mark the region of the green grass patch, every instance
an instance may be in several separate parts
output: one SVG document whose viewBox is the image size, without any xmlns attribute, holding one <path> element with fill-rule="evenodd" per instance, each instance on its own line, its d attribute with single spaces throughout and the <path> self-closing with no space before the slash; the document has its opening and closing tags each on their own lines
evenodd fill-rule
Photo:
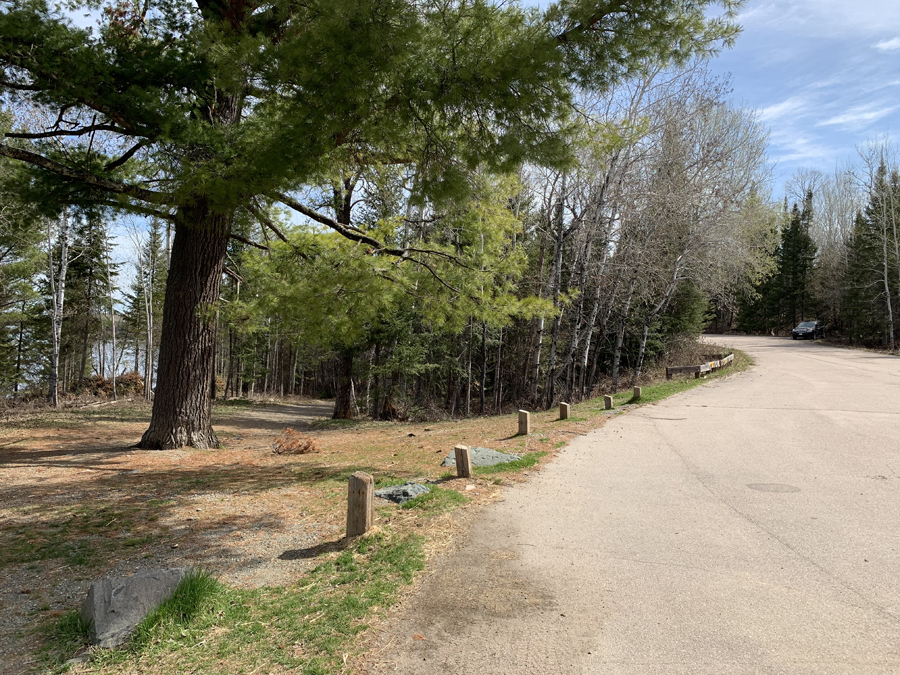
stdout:
<svg viewBox="0 0 900 675">
<path fill-rule="evenodd" d="M 542 451 L 524 454 L 520 459 L 496 465 L 475 467 L 473 469 L 476 474 L 481 475 L 500 473 L 513 472 L 532 467 L 543 457 L 548 453 Z"/>
<path fill-rule="evenodd" d="M 732 350 L 735 356 L 734 360 L 731 365 L 713 372 L 702 378 L 696 379 L 692 376 L 677 376 L 673 379 L 649 384 L 642 385 L 642 397 L 638 400 L 634 400 L 632 390 L 623 391 L 613 395 L 614 407 L 625 404 L 642 403 L 651 403 L 691 389 L 712 380 L 724 377 L 732 373 L 743 371 L 753 365 L 752 359 L 745 353 L 738 350 Z M 594 412 L 601 412 L 605 410 L 603 397 L 601 396 L 579 405 L 582 409 Z"/>
<path fill-rule="evenodd" d="M 704 378 L 697 379 L 692 376 L 682 376 L 654 384 L 642 386 L 642 395 L 639 401 L 633 401 L 631 393 L 626 392 L 616 396 L 624 396 L 628 398 L 628 402 L 651 403 L 702 385 L 706 382 L 724 377 L 732 373 L 743 371 L 753 365 L 752 359 L 746 354 L 738 350 L 733 350 L 735 357 L 732 364 L 709 374 Z"/>
<path fill-rule="evenodd" d="M 0 569 L 11 564 L 61 558 L 71 565 L 85 565 L 93 562 L 100 542 L 104 551 L 111 552 L 123 546 L 138 546 L 148 543 L 141 538 L 118 538 L 114 535 L 133 526 L 134 509 L 124 508 L 82 506 L 56 515 L 43 518 L 39 524 L 10 526 L 0 532 Z"/>
<path fill-rule="evenodd" d="M 402 504 L 400 508 L 407 509 L 417 509 L 429 514 L 434 514 L 444 512 L 462 504 L 466 503 L 470 500 L 462 494 L 454 490 L 445 488 L 440 488 L 433 485 L 429 487 L 430 492 L 418 496 Z"/>
<path fill-rule="evenodd" d="M 59 616 L 54 617 L 42 626 L 42 631 L 46 638 L 39 653 L 40 658 L 47 669 L 58 672 L 62 670 L 66 661 L 70 659 L 78 652 L 90 644 L 89 625 L 81 619 L 79 610 L 70 610 Z"/>
<path fill-rule="evenodd" d="M 162 633 L 168 634 L 188 628 L 192 620 L 211 605 L 214 598 L 224 592 L 225 588 L 209 573 L 203 570 L 192 570 L 183 578 L 172 597 L 152 612 L 137 626 L 131 640 L 131 650 L 139 651 L 151 642 L 158 635 Z"/>
<path fill-rule="evenodd" d="M 108 673 L 152 672 L 159 675 L 175 675 L 183 673 L 290 672 L 317 675 L 340 672 L 345 654 L 354 653 L 354 637 L 367 627 L 366 620 L 393 605 L 400 588 L 413 580 L 415 573 L 424 567 L 423 537 L 405 536 L 389 531 L 358 539 L 330 560 L 321 563 L 294 586 L 248 590 L 228 587 L 204 573 L 185 578 L 174 597 L 145 619 L 126 648 L 94 651 L 88 669 L 101 669 Z M 84 643 L 73 640 L 72 617 L 53 627 L 52 657 L 44 661 L 55 670 Z"/>
</svg>

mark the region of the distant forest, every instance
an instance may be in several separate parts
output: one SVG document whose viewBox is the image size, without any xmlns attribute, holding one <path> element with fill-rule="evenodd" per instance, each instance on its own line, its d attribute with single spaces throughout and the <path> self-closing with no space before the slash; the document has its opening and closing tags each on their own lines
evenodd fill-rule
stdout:
<svg viewBox="0 0 900 675">
<path fill-rule="evenodd" d="M 823 319 L 830 335 L 864 345 L 894 348 L 894 309 L 900 306 L 900 241 L 897 230 L 900 178 L 887 141 L 867 148 L 859 165 L 832 175 L 801 171 L 786 185 L 791 195 L 778 202 L 767 197 L 766 136 L 751 112 L 735 106 L 725 95 L 726 87 L 699 67 L 632 81 L 590 105 L 594 122 L 580 130 L 577 167 L 560 172 L 525 166 L 514 176 L 480 175 L 472 204 L 442 213 L 410 200 L 411 172 L 386 166 L 344 171 L 309 189 L 333 218 L 385 230 L 400 243 L 440 240 L 447 264 L 439 273 L 424 263 L 402 271 L 394 260 L 371 266 L 362 247 L 328 235 L 273 208 L 230 242 L 220 302 L 208 312 L 217 327 L 211 395 L 217 398 L 298 395 L 336 399 L 336 417 L 461 416 L 578 399 L 638 382 L 643 369 L 704 330 L 784 334 L 803 319 Z M 125 394 L 152 398 L 171 240 L 170 224 L 158 218 L 111 220 L 104 213 L 72 208 L 53 221 L 7 198 L 0 226 L 2 322 L 0 329 L 0 383 L 8 401 L 47 396 L 55 329 L 58 333 L 58 389 L 64 396 Z"/>
<path fill-rule="evenodd" d="M 896 312 L 900 305 L 900 235 L 897 228 L 900 215 L 900 170 L 892 144 L 885 139 L 860 148 L 858 165 L 827 175 L 814 171 L 799 171 L 787 185 L 795 201 L 785 198 L 777 232 L 777 245 L 773 255 L 774 268 L 771 274 L 739 300 L 734 315 L 729 314 L 724 322 L 744 331 L 783 334 L 802 320 L 819 319 L 825 323 L 829 335 L 863 346 L 896 349 Z"/>
<path fill-rule="evenodd" d="M 900 274 L 895 195 L 900 197 L 897 162 L 887 141 L 862 149 L 859 165 L 831 176 L 802 171 L 788 185 L 788 198 L 773 194 L 766 131 L 755 112 L 733 101 L 729 81 L 709 75 L 705 60 L 733 42 L 739 30 L 729 0 L 640 0 L 599 15 L 595 2 L 571 0 L 532 12 L 512 2 L 380 3 L 358 0 L 350 3 L 274 4 L 232 11 L 223 5 L 105 5 L 96 30 L 85 30 L 43 3 L 12 3 L 0 13 L 0 132 L 0 389 L 6 404 L 47 398 L 54 406 L 80 395 L 145 397 L 156 405 L 142 448 L 215 447 L 210 399 L 285 395 L 335 398 L 334 417 L 395 418 L 457 416 L 550 406 L 629 386 L 709 328 L 782 334 L 802 319 L 822 318 L 832 335 L 893 349 Z"/>
<path fill-rule="evenodd" d="M 474 174 L 471 201 L 446 209 L 413 200 L 416 172 L 404 166 L 349 166 L 308 187 L 312 202 L 336 221 L 378 233 L 402 247 L 434 247 L 436 263 L 372 258 L 363 244 L 327 234 L 314 222 L 271 207 L 245 219 L 229 245 L 220 302 L 208 308 L 207 320 L 216 323 L 215 378 L 209 389 L 217 398 L 283 395 L 336 397 L 335 416 L 463 415 L 582 399 L 599 387 L 615 389 L 632 383 L 673 344 L 695 339 L 716 312 L 734 306 L 769 273 L 781 213 L 767 199 L 766 135 L 753 114 L 730 101 L 727 83 L 712 77 L 699 65 L 633 79 L 584 104 L 588 120 L 572 139 L 578 163 L 564 171 L 525 165 L 511 175 Z M 58 320 L 59 392 L 111 394 L 113 373 L 118 391 L 151 397 L 159 342 L 171 236 L 167 221 L 152 217 L 112 221 L 101 211 L 71 208 L 54 220 L 21 209 L 3 221 L 4 274 L 0 382 L 8 397 L 47 396 L 55 316 Z M 125 252 L 126 263 L 111 262 Z"/>
</svg>

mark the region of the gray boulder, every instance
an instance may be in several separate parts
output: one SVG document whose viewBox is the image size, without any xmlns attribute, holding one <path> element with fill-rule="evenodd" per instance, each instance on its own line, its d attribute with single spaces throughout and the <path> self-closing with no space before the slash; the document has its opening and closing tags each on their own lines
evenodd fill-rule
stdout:
<svg viewBox="0 0 900 675">
<path fill-rule="evenodd" d="M 470 455 L 473 466 L 490 466 L 515 461 L 522 458 L 514 454 L 508 454 L 482 447 L 470 447 Z M 441 466 L 456 466 L 455 451 L 449 454 L 443 461 Z"/>
<path fill-rule="evenodd" d="M 178 568 L 166 570 L 156 569 L 139 571 L 131 577 L 106 579 L 92 584 L 81 610 L 81 619 L 90 626 L 92 644 L 105 648 L 112 648 L 121 645 L 128 639 L 135 628 L 148 614 L 172 596 L 190 568 Z"/>
<path fill-rule="evenodd" d="M 420 495 L 429 493 L 430 489 L 418 483 L 413 482 L 409 482 L 404 484 L 391 486 L 379 489 L 374 492 L 375 496 L 394 502 L 398 504 L 402 504 Z"/>
</svg>

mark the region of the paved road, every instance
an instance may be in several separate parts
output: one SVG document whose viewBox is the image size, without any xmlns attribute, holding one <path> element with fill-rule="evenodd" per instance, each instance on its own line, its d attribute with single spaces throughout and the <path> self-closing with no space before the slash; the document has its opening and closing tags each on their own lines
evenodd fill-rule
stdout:
<svg viewBox="0 0 900 675">
<path fill-rule="evenodd" d="M 559 459 L 526 484 L 509 490 L 504 500 L 483 512 L 462 549 L 439 562 L 435 573 L 387 622 L 369 672 L 462 674 L 581 673 L 612 675 L 851 674 L 900 673 L 900 358 L 773 338 L 729 337 L 725 341 L 753 355 L 756 368 L 619 417 L 565 449 Z"/>
</svg>

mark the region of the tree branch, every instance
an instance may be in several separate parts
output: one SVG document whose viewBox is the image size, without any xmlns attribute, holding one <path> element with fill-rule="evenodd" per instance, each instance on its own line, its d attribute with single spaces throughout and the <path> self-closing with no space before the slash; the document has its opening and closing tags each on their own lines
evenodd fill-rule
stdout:
<svg viewBox="0 0 900 675">
<path fill-rule="evenodd" d="M 449 284 L 445 281 L 435 272 L 433 268 L 423 261 L 406 255 L 405 259 L 419 265 L 427 270 L 437 281 L 450 290 L 458 295 L 463 295 L 463 292 Z"/>
<path fill-rule="evenodd" d="M 174 222 L 175 220 L 175 216 L 171 214 L 148 207 L 137 204 L 128 204 L 126 207 L 119 203 L 112 201 L 97 201 L 98 204 L 114 208 L 124 208 L 130 211 L 144 215 Z"/>
<path fill-rule="evenodd" d="M 224 274 L 232 278 L 236 281 L 240 282 L 244 282 L 245 280 L 240 274 L 232 270 L 226 266 L 223 269 Z"/>
<path fill-rule="evenodd" d="M 146 146 L 150 142 L 145 140 L 146 141 L 141 141 L 136 144 L 117 159 L 104 166 L 103 171 L 108 172 L 122 165 L 132 158 L 140 149 Z"/>
<path fill-rule="evenodd" d="M 237 234 L 231 233 L 230 238 L 255 248 L 267 251 L 270 251 L 269 247 L 258 243 Z"/>
<path fill-rule="evenodd" d="M 388 248 L 381 242 L 363 233 L 355 228 L 348 227 L 325 215 L 310 208 L 282 193 L 274 192 L 272 196 L 287 206 L 317 222 L 326 226 L 350 240 L 369 245 L 374 249 L 392 255 L 404 256 L 406 251 L 402 249 Z"/>
<path fill-rule="evenodd" d="M 291 208 L 319 223 L 325 225 L 350 240 L 369 245 L 374 251 L 410 260 L 426 268 L 440 281 L 449 288 L 457 292 L 454 288 L 442 281 L 430 267 L 421 261 L 411 257 L 409 253 L 417 253 L 445 258 L 458 266 L 468 270 L 474 270 L 460 261 L 457 257 L 442 251 L 409 247 L 402 248 L 387 247 L 381 242 L 353 227 L 344 225 L 329 217 L 310 208 L 282 193 L 272 193 L 272 196 Z"/>
<path fill-rule="evenodd" d="M 168 194 L 153 191 L 100 177 L 86 171 L 72 168 L 30 151 L 0 144 L 0 155 L 28 163 L 64 177 L 78 181 L 87 185 L 155 204 L 169 205 L 175 203 L 173 196 Z"/>
<path fill-rule="evenodd" d="M 62 136 L 79 136 L 99 131 L 107 131 L 120 134 L 131 135 L 126 130 L 107 124 L 96 124 L 78 129 L 70 130 L 59 129 L 50 131 L 34 133 L 16 132 L 5 133 L 5 136 L 9 138 L 26 139 L 41 139 Z"/>
<path fill-rule="evenodd" d="M 267 216 L 255 204 L 251 203 L 246 206 L 249 212 L 263 225 L 272 231 L 279 239 L 285 243 L 290 243 L 284 233 Z"/>
</svg>

